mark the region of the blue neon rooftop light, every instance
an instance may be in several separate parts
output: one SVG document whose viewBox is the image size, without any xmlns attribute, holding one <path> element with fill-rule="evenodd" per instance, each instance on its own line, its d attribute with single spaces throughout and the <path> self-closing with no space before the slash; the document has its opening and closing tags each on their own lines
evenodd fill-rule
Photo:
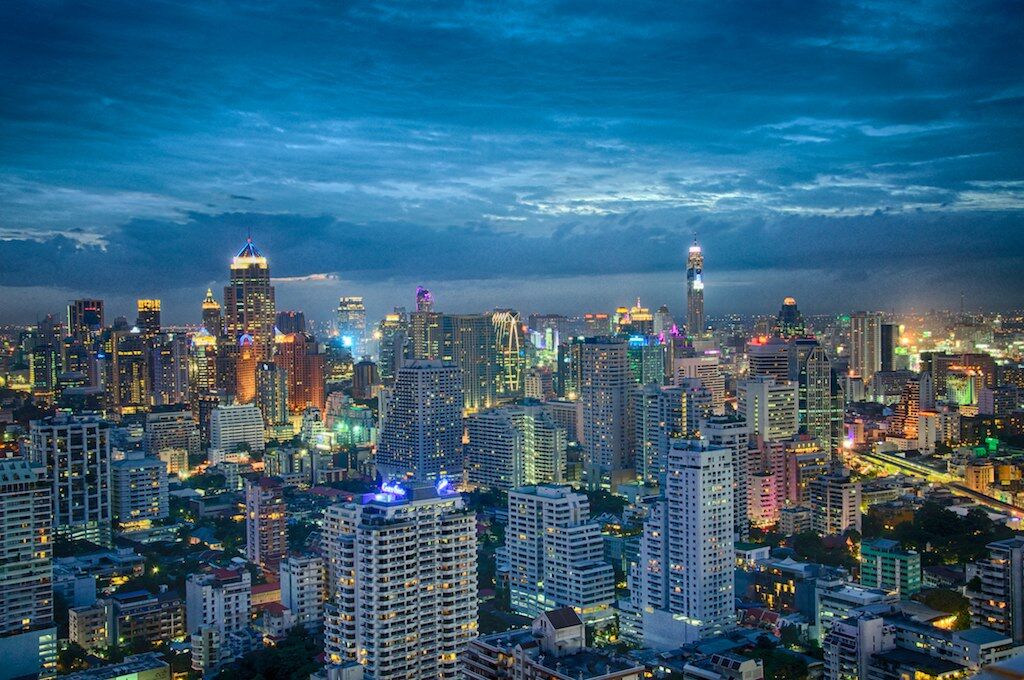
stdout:
<svg viewBox="0 0 1024 680">
<path fill-rule="evenodd" d="M 246 242 L 236 255 L 237 258 L 259 258 L 263 257 L 262 253 L 255 245 L 250 236 Z"/>
</svg>

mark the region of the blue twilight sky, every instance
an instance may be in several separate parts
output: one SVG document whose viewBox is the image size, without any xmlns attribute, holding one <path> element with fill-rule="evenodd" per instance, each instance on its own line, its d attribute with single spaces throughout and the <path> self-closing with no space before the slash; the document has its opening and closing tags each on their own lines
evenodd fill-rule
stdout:
<svg viewBox="0 0 1024 680">
<path fill-rule="evenodd" d="M 227 261 L 250 228 L 279 278 L 278 303 L 324 319 L 340 294 L 363 294 L 374 315 L 397 303 L 411 306 L 416 283 L 432 288 L 442 310 L 467 310 L 513 305 L 525 312 L 608 308 L 641 295 L 646 304 L 681 310 L 684 253 L 695 231 L 705 248 L 708 312 L 776 310 L 783 295 L 795 295 L 806 311 L 946 305 L 1005 307 L 1024 304 L 1024 12 L 1020 2 L 726 2 L 313 1 L 193 3 L 41 0 L 0 5 L 0 320 L 31 319 L 81 294 L 103 295 L 122 314 L 138 296 L 161 296 L 171 321 L 195 320 L 205 287 L 223 285 Z"/>
</svg>

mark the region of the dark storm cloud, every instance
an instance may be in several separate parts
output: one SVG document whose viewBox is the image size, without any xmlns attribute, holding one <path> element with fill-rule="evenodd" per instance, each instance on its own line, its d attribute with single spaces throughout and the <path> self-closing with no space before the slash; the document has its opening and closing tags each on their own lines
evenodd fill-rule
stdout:
<svg viewBox="0 0 1024 680">
<path fill-rule="evenodd" d="M 0 6 L 0 286 L 73 286 L 101 293 L 181 287 L 223 278 L 225 258 L 250 227 L 273 258 L 274 274 L 291 278 L 330 271 L 370 281 L 429 278 L 437 280 L 676 273 L 691 232 L 698 232 L 715 270 L 737 272 L 792 271 L 795 278 L 822 271 L 819 305 L 841 305 L 848 282 L 871 276 L 931 290 L 933 302 L 958 295 L 967 275 L 981 302 L 995 305 L 1022 304 L 1024 292 L 1005 278 L 1024 264 L 1024 148 L 1021 9 L 1015 3 L 749 2 L 683 3 L 610 2 L 84 3 L 51 1 Z M 742 309 L 749 297 L 718 300 Z"/>
</svg>

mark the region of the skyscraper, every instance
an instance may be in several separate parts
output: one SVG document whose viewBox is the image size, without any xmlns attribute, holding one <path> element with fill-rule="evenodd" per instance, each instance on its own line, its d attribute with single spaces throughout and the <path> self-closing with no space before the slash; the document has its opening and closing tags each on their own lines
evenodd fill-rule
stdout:
<svg viewBox="0 0 1024 680">
<path fill-rule="evenodd" d="M 704 292 L 703 269 L 704 260 L 701 247 L 696 241 L 689 248 L 687 262 L 686 278 L 687 282 L 687 319 L 686 333 L 691 336 L 700 336 L 704 334 L 706 325 L 704 306 Z"/>
<path fill-rule="evenodd" d="M 137 316 L 136 325 L 145 337 L 152 337 L 161 332 L 161 301 L 158 299 L 139 299 L 137 302 Z"/>
<path fill-rule="evenodd" d="M 366 326 L 366 309 L 362 296 L 344 296 L 339 299 L 337 314 L 338 333 L 343 347 L 350 350 L 353 356 L 357 358 L 362 354 L 364 346 Z"/>
<path fill-rule="evenodd" d="M 266 427 L 287 422 L 289 413 L 288 402 L 288 389 L 286 371 L 275 362 L 259 362 L 256 367 L 256 403 L 262 414 Z"/>
<path fill-rule="evenodd" d="M 442 358 L 453 363 L 462 370 L 462 383 L 464 399 L 464 409 L 471 412 L 493 407 L 497 402 L 497 389 L 499 381 L 499 362 L 495 326 L 489 314 L 465 314 L 461 315 L 443 315 L 442 320 Z"/>
<path fill-rule="evenodd" d="M 628 365 L 626 341 L 604 337 L 585 338 L 581 345 L 581 378 L 580 399 L 583 404 L 583 436 L 584 458 L 589 485 L 597 487 L 603 478 L 622 468 L 628 453 L 626 431 L 628 395 L 634 384 Z"/>
<path fill-rule="evenodd" d="M 798 409 L 798 390 L 796 382 L 780 381 L 770 377 L 762 376 L 755 379 L 741 380 L 737 382 L 737 410 L 745 419 L 751 429 L 750 436 L 760 436 L 763 440 L 780 441 L 796 434 L 799 428 Z"/>
<path fill-rule="evenodd" d="M 798 308 L 795 298 L 791 297 L 785 297 L 776 322 L 776 332 L 782 337 L 787 339 L 800 336 L 805 333 L 805 326 L 803 317 Z"/>
<path fill-rule="evenodd" d="M 272 354 L 274 335 L 275 307 L 275 293 L 271 282 L 268 260 L 249 238 L 233 259 L 230 268 L 230 283 L 224 290 L 225 331 L 230 341 L 237 342 L 245 335 L 251 336 L 257 360 L 269 359 Z M 212 333 L 217 333 L 212 329 L 207 329 Z"/>
<path fill-rule="evenodd" d="M 733 524 L 733 454 L 728 448 L 712 448 L 706 441 L 676 439 L 669 452 L 667 483 L 664 497 L 653 505 L 645 522 L 639 555 L 630 575 L 631 609 L 640 616 L 639 624 L 644 644 L 655 649 L 672 649 L 727 630 L 735 623 Z"/>
<path fill-rule="evenodd" d="M 277 334 L 275 340 L 276 355 L 273 362 L 284 372 L 287 383 L 288 409 L 293 413 L 299 413 L 310 405 L 323 410 L 325 382 L 324 370 L 325 356 L 319 352 L 318 345 L 312 336 L 304 333 L 294 333 L 289 335 Z"/>
<path fill-rule="evenodd" d="M 789 379 L 798 385 L 798 412 L 799 432 L 815 437 L 822 449 L 834 453 L 841 443 L 843 411 L 840 400 L 836 398 L 839 387 L 832 373 L 831 362 L 825 350 L 815 338 L 794 338 L 789 345 Z"/>
<path fill-rule="evenodd" d="M 584 621 L 595 622 L 608 618 L 614 597 L 614 569 L 603 558 L 601 526 L 591 522 L 588 497 L 566 486 L 539 485 L 519 488 L 510 492 L 508 502 L 508 528 L 506 532 L 506 549 L 508 553 L 511 605 L 514 611 L 526 616 L 536 616 L 545 611 L 565 606 L 575 609 Z"/>
<path fill-rule="evenodd" d="M 378 473 L 386 479 L 411 477 L 420 480 L 432 480 L 441 475 L 460 474 L 462 469 L 461 453 L 463 396 L 462 391 L 462 372 L 453 363 L 436 360 L 414 360 L 399 369 L 391 396 L 381 414 L 381 428 L 375 462 Z"/>
<path fill-rule="evenodd" d="M 525 368 L 525 357 L 523 349 L 522 325 L 518 312 L 511 310 L 497 310 L 492 315 L 492 322 L 494 327 L 498 367 L 497 383 L 497 396 L 504 399 L 514 399 L 523 396 L 523 380 Z"/>
<path fill-rule="evenodd" d="M 52 486 L 54 532 L 76 539 L 82 538 L 103 544 L 110 542 L 112 512 L 111 501 L 111 451 L 109 437 L 109 424 L 95 416 L 59 415 L 31 422 L 30 432 L 30 452 L 33 465 L 46 468 Z"/>
<path fill-rule="evenodd" d="M 477 633 L 477 563 L 475 514 L 467 509 L 461 497 L 443 481 L 436 485 L 404 487 L 390 484 L 381 493 L 364 495 L 353 502 L 329 506 L 324 521 L 324 544 L 328 558 L 328 587 L 330 598 L 325 615 L 325 652 L 330 665 L 354 661 L 360 663 L 371 678 L 428 678 L 448 680 L 459 678 L 458 657 Z"/>
<path fill-rule="evenodd" d="M 213 296 L 212 289 L 208 288 L 206 295 L 202 303 L 202 325 L 204 329 L 215 337 L 220 337 L 224 331 L 224 321 L 220 305 Z"/>
<path fill-rule="evenodd" d="M 634 450 L 633 455 L 634 464 L 638 478 L 647 483 L 663 486 L 667 465 L 668 450 L 672 439 L 686 434 L 686 411 L 687 391 L 680 387 L 663 387 L 655 382 L 634 388 L 631 399 Z"/>
<path fill-rule="evenodd" d="M 875 312 L 856 312 L 851 315 L 850 364 L 850 369 L 862 378 L 866 384 L 870 381 L 876 371 L 881 370 L 882 351 L 881 343 L 882 314 Z"/>
<path fill-rule="evenodd" d="M 387 315 L 378 325 L 378 369 L 381 383 L 386 386 L 392 385 L 398 369 L 404 362 L 407 357 L 409 338 L 409 321 L 403 308 L 396 308 L 393 312 Z"/>
<path fill-rule="evenodd" d="M 111 467 L 112 511 L 113 517 L 122 531 L 149 527 L 153 521 L 163 519 L 169 516 L 169 505 L 167 471 L 167 465 L 157 458 L 144 456 L 142 452 L 127 452 L 125 459 L 114 462 Z"/>
<path fill-rule="evenodd" d="M 748 539 L 750 523 L 748 515 L 748 508 L 750 500 L 750 482 L 752 465 L 749 444 L 750 428 L 742 417 L 731 416 L 713 416 L 702 422 L 701 429 L 701 436 L 707 439 L 709 446 L 716 449 L 728 449 L 731 454 L 731 464 L 733 472 L 733 492 L 734 508 L 733 512 L 734 532 L 737 540 L 744 541 Z"/>
<path fill-rule="evenodd" d="M 51 677 L 55 675 L 57 650 L 53 607 L 52 532 L 51 519 L 53 510 L 50 483 L 30 467 L 29 462 L 21 458 L 0 458 L 0 651 L 4 659 L 3 677 Z"/>
<path fill-rule="evenodd" d="M 89 346 L 104 325 L 104 304 L 102 300 L 96 299 L 81 299 L 71 301 L 68 306 L 67 315 L 67 335 Z"/>
<path fill-rule="evenodd" d="M 245 496 L 246 558 L 269 573 L 276 573 L 288 547 L 286 519 L 286 509 L 281 481 L 275 478 L 264 477 L 254 480 L 249 478 L 245 482 Z"/>
<path fill-rule="evenodd" d="M 418 285 L 416 292 L 415 300 L 417 312 L 429 312 L 433 311 L 433 306 L 434 302 L 432 293 L 424 287 Z"/>
</svg>

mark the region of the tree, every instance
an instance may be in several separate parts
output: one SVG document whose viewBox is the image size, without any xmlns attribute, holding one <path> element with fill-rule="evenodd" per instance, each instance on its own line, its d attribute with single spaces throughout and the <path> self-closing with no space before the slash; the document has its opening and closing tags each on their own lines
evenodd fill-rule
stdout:
<svg viewBox="0 0 1024 680">
<path fill-rule="evenodd" d="M 219 675 L 220 680 L 307 680 L 310 674 L 319 668 L 316 658 L 322 651 L 302 626 L 296 626 L 276 646 L 260 649 L 246 655 L 222 671 Z"/>
</svg>

